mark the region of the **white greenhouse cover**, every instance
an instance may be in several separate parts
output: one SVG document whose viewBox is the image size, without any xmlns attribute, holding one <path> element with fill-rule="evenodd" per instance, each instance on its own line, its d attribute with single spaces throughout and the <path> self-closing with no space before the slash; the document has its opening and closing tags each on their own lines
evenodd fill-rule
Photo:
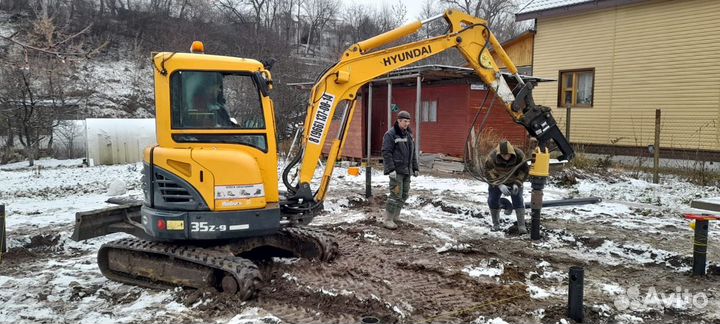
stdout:
<svg viewBox="0 0 720 324">
<path fill-rule="evenodd" d="M 86 128 L 87 152 L 88 162 L 92 161 L 95 165 L 104 165 L 123 164 L 142 161 L 144 149 L 149 146 L 155 145 L 156 141 L 155 119 L 86 119 Z"/>
</svg>

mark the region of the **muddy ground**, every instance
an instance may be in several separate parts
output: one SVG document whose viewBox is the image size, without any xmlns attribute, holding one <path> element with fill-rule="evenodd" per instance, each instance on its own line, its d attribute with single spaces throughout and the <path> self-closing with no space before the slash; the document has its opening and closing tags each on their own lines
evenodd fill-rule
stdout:
<svg viewBox="0 0 720 324">
<path fill-rule="evenodd" d="M 355 215 L 352 221 L 322 222 L 323 217 L 339 217 L 331 210 L 318 217 L 318 226 L 334 234 L 341 249 L 340 257 L 327 263 L 296 259 L 281 259 L 261 264 L 265 285 L 257 299 L 245 301 L 215 292 L 179 288 L 171 291 L 174 300 L 191 311 L 154 317 L 149 322 L 188 323 L 226 321 L 245 309 L 256 307 L 273 316 L 255 320 L 259 322 L 314 323 L 359 323 L 362 318 L 373 317 L 384 323 L 492 323 L 496 317 L 511 323 L 572 323 L 567 317 L 567 271 L 572 266 L 583 266 L 585 271 L 585 323 L 719 323 L 720 268 L 712 261 L 706 277 L 690 276 L 692 233 L 679 216 L 656 204 L 625 202 L 627 209 L 604 214 L 595 207 L 581 206 L 544 210 L 542 240 L 531 241 L 528 235 L 518 236 L 512 225 L 513 215 L 504 217 L 504 233 L 489 233 L 487 209 L 479 203 L 485 197 L 467 198 L 465 193 L 444 192 L 423 188 L 414 189 L 398 230 L 392 231 L 379 226 L 375 219 L 381 216 L 385 201 L 384 186 L 378 185 L 373 188 L 377 194 L 369 200 L 359 195 L 356 186 L 340 186 L 329 199 L 347 213 Z M 80 259 L 76 266 L 93 268 L 93 253 L 102 242 L 85 241 L 93 247 L 79 247 L 66 239 L 72 225 L 49 228 L 23 228 L 11 234 L 28 238 L 22 246 L 15 246 L 3 257 L 2 276 L 22 277 L 44 269 L 63 266 L 62 259 Z M 73 302 L 95 297 L 113 305 L 130 305 L 140 297 L 144 289 L 118 284 L 109 285 L 100 279 L 71 283 L 67 301 L 55 301 L 52 307 L 59 312 L 70 311 Z M 645 305 L 623 309 L 618 300 L 628 295 L 628 288 L 637 286 L 642 293 L 651 287 L 657 291 L 671 293 L 680 288 L 705 294 L 710 302 L 701 308 L 684 305 Z M 54 293 L 52 287 L 32 287 L 32 298 L 44 302 Z M 28 322 L 56 322 L 51 320 L 24 316 Z M 708 254 L 717 259 L 718 249 L 712 245 Z M 551 189 L 572 191 L 572 184 Z"/>
</svg>

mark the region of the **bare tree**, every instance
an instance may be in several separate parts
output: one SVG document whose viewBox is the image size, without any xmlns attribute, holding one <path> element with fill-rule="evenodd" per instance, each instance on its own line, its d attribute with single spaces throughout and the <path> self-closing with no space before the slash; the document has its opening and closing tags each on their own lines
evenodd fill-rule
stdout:
<svg viewBox="0 0 720 324">
<path fill-rule="evenodd" d="M 78 125 L 76 121 L 70 120 L 64 120 L 57 123 L 59 124 L 54 128 L 54 133 L 57 138 L 58 146 L 60 149 L 58 155 L 63 158 L 76 158 L 82 156 L 83 151 L 83 147 L 76 142 L 81 136 L 83 130 L 80 125 Z"/>
<path fill-rule="evenodd" d="M 407 9 L 403 3 L 399 2 L 390 5 L 384 4 L 379 10 L 374 12 L 375 16 L 374 18 L 381 32 L 389 31 L 398 27 L 402 25 L 405 20 L 407 13 Z"/>
<path fill-rule="evenodd" d="M 460 9 L 471 15 L 484 19 L 488 22 L 489 26 L 498 39 L 502 41 L 509 39 L 520 33 L 520 24 L 514 23 L 514 12 L 517 7 L 517 0 L 439 0 L 443 3 L 451 7 Z"/>
<path fill-rule="evenodd" d="M 23 147 L 24 153 L 29 162 L 30 166 L 33 166 L 40 150 L 40 144 L 50 136 L 55 118 L 52 110 L 47 108 L 40 89 L 40 83 L 35 81 L 36 73 L 40 73 L 36 67 L 22 67 L 15 69 L 5 69 L 0 73 L 7 82 L 3 83 L 2 104 L 2 110 L 3 118 L 11 120 L 13 124 L 13 132 Z"/>
<path fill-rule="evenodd" d="M 320 31 L 328 24 L 328 22 L 334 18 L 337 12 L 339 5 L 339 0 L 305 0 L 301 5 L 307 20 L 308 28 L 308 33 L 306 45 L 306 52 L 308 54 L 312 38 Z"/>
<path fill-rule="evenodd" d="M 407 10 L 403 4 L 395 4 L 391 6 L 385 5 L 379 8 L 370 7 L 364 4 L 355 4 L 346 7 L 341 16 L 343 24 L 338 27 L 337 33 L 341 46 L 340 51 L 344 50 L 350 45 L 369 38 L 398 27 L 404 22 Z"/>
<path fill-rule="evenodd" d="M 338 26 L 336 32 L 339 41 L 338 48 L 334 51 L 337 56 L 348 47 L 353 44 L 378 34 L 380 31 L 373 18 L 372 8 L 361 4 L 354 4 L 345 8 L 341 16 L 343 23 Z"/>
<path fill-rule="evenodd" d="M 420 17 L 416 17 L 421 20 L 424 19 L 441 14 L 445 11 L 444 5 L 438 2 L 438 0 L 424 0 L 421 7 Z M 438 35 L 447 29 L 447 23 L 443 21 L 436 20 L 424 25 L 422 30 L 420 34 L 425 38 Z"/>
<path fill-rule="evenodd" d="M 52 145 L 52 129 L 57 125 L 60 115 L 66 107 L 71 106 L 68 92 L 73 89 L 74 77 L 74 57 L 86 57 L 96 50 L 88 52 L 83 50 L 83 44 L 79 36 L 85 33 L 89 27 L 75 33 L 69 32 L 57 27 L 51 14 L 62 12 L 57 6 L 58 2 L 42 2 L 33 8 L 37 17 L 25 30 L 21 30 L 12 35 L 0 35 L 1 38 L 16 46 L 0 63 L 0 120 L 10 121 L 11 128 L 8 132 L 13 139 L 17 138 L 23 148 L 24 154 L 32 167 L 41 150 L 41 144 Z"/>
</svg>

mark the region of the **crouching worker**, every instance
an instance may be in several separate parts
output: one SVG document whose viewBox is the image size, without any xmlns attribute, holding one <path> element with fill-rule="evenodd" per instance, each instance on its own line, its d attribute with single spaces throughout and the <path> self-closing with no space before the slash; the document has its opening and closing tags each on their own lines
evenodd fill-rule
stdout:
<svg viewBox="0 0 720 324">
<path fill-rule="evenodd" d="M 417 176 L 419 171 L 417 157 L 415 153 L 415 144 L 409 127 L 411 116 L 407 111 L 399 111 L 395 125 L 385 133 L 383 139 L 382 152 L 384 168 L 384 174 L 389 175 L 389 185 L 390 195 L 387 201 L 386 209 L 383 226 L 389 229 L 396 229 L 399 215 L 402 208 L 409 195 L 410 183 L 410 176 Z"/>
<path fill-rule="evenodd" d="M 502 195 L 510 196 L 512 201 L 512 205 L 517 217 L 518 234 L 526 234 L 527 230 L 525 226 L 525 211 L 523 197 L 523 182 L 528 178 L 529 172 L 529 167 L 526 162 L 524 153 L 520 150 L 514 149 L 510 142 L 506 140 L 502 140 L 495 149 L 490 152 L 486 158 L 484 173 L 489 185 L 488 190 L 488 204 L 490 209 L 493 226 L 492 231 L 500 231 L 500 200 Z"/>
</svg>

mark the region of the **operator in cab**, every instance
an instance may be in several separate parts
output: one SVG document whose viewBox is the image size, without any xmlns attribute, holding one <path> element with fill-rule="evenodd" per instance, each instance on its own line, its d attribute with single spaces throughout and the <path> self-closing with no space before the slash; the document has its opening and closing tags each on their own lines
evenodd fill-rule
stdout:
<svg viewBox="0 0 720 324">
<path fill-rule="evenodd" d="M 224 106 L 224 99 L 221 91 L 218 85 L 210 84 L 210 85 L 199 87 L 193 97 L 193 105 L 194 111 L 197 116 L 208 116 L 208 118 L 198 118 L 196 121 L 200 127 L 231 127 L 235 126 Z"/>
</svg>

